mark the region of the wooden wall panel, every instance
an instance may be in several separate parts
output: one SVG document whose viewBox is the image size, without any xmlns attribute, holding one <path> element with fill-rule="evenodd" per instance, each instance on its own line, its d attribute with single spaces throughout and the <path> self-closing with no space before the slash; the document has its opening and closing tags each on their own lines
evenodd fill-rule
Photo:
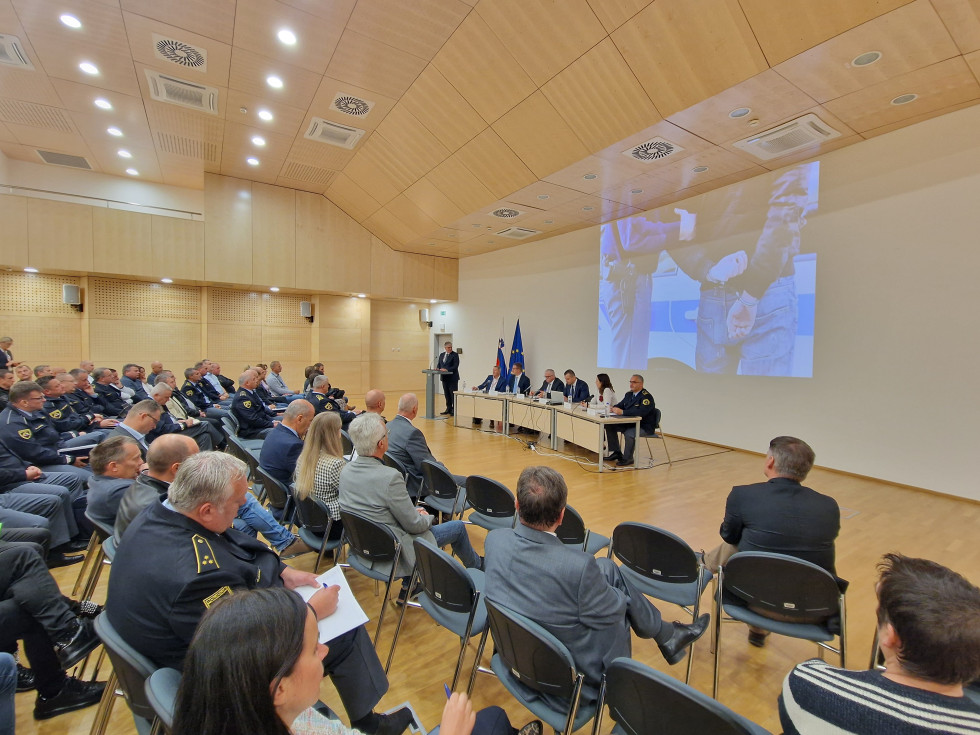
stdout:
<svg viewBox="0 0 980 735">
<path fill-rule="evenodd" d="M 252 269 L 252 185 L 248 181 L 210 174 L 205 174 L 205 278 L 210 281 L 246 284 L 253 284 Z"/>
<path fill-rule="evenodd" d="M 403 296 L 424 300 L 431 299 L 434 291 L 433 280 L 433 262 L 436 258 L 415 253 L 402 253 L 402 261 L 404 266 L 403 275 Z"/>
<path fill-rule="evenodd" d="M 123 210 L 101 208 L 92 208 L 93 224 L 94 272 L 150 277 L 155 275 L 152 256 L 146 257 L 152 253 L 151 215 Z"/>
<path fill-rule="evenodd" d="M 323 196 L 298 192 L 296 198 L 296 287 L 323 290 L 362 292 L 371 291 L 371 234 L 342 210 Z"/>
<path fill-rule="evenodd" d="M 343 329 L 347 328 L 370 329 L 370 302 L 364 299 L 341 296 L 318 295 L 313 297 L 315 310 L 315 325 L 322 330 L 328 328 Z"/>
<path fill-rule="evenodd" d="M 204 280 L 204 264 L 205 222 L 160 216 L 151 216 L 153 276 L 175 279 Z"/>
<path fill-rule="evenodd" d="M 370 291 L 373 296 L 401 297 L 403 293 L 403 281 L 402 277 L 403 261 L 403 254 L 390 248 L 378 238 L 372 236 L 371 257 L 371 287 Z"/>
<path fill-rule="evenodd" d="M 49 200 L 31 198 L 28 202 L 29 252 L 30 264 L 34 267 L 89 272 L 93 271 L 93 208 L 89 206 Z"/>
<path fill-rule="evenodd" d="M 362 330 L 358 327 L 352 328 L 323 328 L 319 330 L 320 347 L 316 360 L 323 361 L 335 361 L 358 362 L 362 360 Z"/>
<path fill-rule="evenodd" d="M 459 261 L 454 258 L 433 258 L 433 290 L 431 298 L 453 301 L 458 300 L 458 269 Z"/>
<path fill-rule="evenodd" d="M 296 211 L 294 190 L 265 184 L 252 183 L 252 283 L 283 287 L 294 287 L 296 267 Z"/>
<path fill-rule="evenodd" d="M 418 315 L 419 306 L 404 302 L 386 301 L 372 301 L 371 307 L 371 325 L 372 331 L 377 330 L 417 331 L 424 336 L 427 328 L 422 327 L 419 322 Z"/>
<path fill-rule="evenodd" d="M 174 371 L 179 383 L 183 383 L 182 371 L 200 359 L 201 324 L 172 321 L 141 322 L 138 329 L 130 328 L 123 320 L 94 318 L 89 320 L 89 357 L 100 366 L 109 366 L 120 370 L 123 364 L 133 362 L 143 365 L 148 370 L 152 361 L 160 360 L 166 368 Z"/>
<path fill-rule="evenodd" d="M 418 318 L 418 305 L 404 302 L 385 302 L 373 301 L 371 306 L 370 385 L 385 390 L 389 404 L 394 404 L 400 394 L 409 391 L 424 393 L 425 381 L 421 371 L 427 367 L 429 362 L 429 329 L 420 324 Z"/>
<path fill-rule="evenodd" d="M 372 331 L 372 336 L 370 358 L 372 364 L 382 361 L 423 361 L 428 362 L 430 358 L 429 353 L 428 336 L 425 332 L 420 336 L 419 328 L 405 330 L 376 329 Z M 417 320 L 417 308 L 415 312 Z"/>
<path fill-rule="evenodd" d="M 311 329 L 307 327 L 262 326 L 261 360 L 255 359 L 269 365 L 274 360 L 278 360 L 285 365 L 309 364 L 311 349 Z"/>
<path fill-rule="evenodd" d="M 22 268 L 29 265 L 28 228 L 28 200 L 24 197 L 3 194 L 0 198 L 0 223 L 2 223 L 3 235 L 0 245 L 0 264 Z"/>
<path fill-rule="evenodd" d="M 222 371 L 237 384 L 239 376 L 246 365 L 264 361 L 261 352 L 262 326 L 258 324 L 251 325 L 224 323 L 208 323 L 206 351 L 208 357 L 222 364 Z"/>
<path fill-rule="evenodd" d="M 420 372 L 428 367 L 428 360 L 417 360 L 415 361 L 380 361 L 371 363 L 370 384 L 372 388 L 379 388 L 385 392 L 387 404 L 392 407 L 396 406 L 399 396 L 407 392 L 415 392 L 419 397 L 420 402 L 424 402 L 425 382 L 425 375 Z"/>
<path fill-rule="evenodd" d="M 349 397 L 360 397 L 374 386 L 367 384 L 363 377 L 365 362 L 351 362 L 323 360 L 324 364 L 325 374 L 330 380 L 331 385 L 345 390 Z M 363 401 L 358 398 L 356 404 L 358 408 L 363 408 Z"/>
<path fill-rule="evenodd" d="M 62 302 L 61 287 L 62 283 L 80 284 L 80 278 L 19 273 L 0 273 L 0 313 L 2 317 L 1 336 L 11 336 L 14 340 L 12 351 L 16 360 L 23 361 L 33 366 L 43 362 L 53 364 L 57 362 L 70 369 L 76 367 L 81 357 L 81 315 Z"/>
</svg>

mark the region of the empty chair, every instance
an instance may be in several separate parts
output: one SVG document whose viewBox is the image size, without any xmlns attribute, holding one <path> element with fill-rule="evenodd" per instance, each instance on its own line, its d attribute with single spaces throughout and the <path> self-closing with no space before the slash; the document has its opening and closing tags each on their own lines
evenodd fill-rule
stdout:
<svg viewBox="0 0 980 735">
<path fill-rule="evenodd" d="M 646 433 L 641 430 L 640 437 L 644 439 L 652 465 L 653 461 L 653 455 L 650 443 L 650 439 L 660 438 L 663 443 L 664 449 L 669 466 L 672 464 L 667 446 L 665 437 L 661 429 L 660 425 L 662 413 L 659 408 L 654 408 L 655 426 L 653 433 Z"/>
<path fill-rule="evenodd" d="M 471 637 L 479 635 L 485 630 L 487 614 L 482 595 L 484 584 L 484 574 L 481 570 L 465 568 L 449 554 L 421 537 L 413 540 L 416 562 L 412 583 L 417 579 L 423 588 L 419 598 L 420 606 L 439 624 L 455 633 L 460 639 L 461 643 L 451 688 L 456 688 L 463 665 L 467 643 Z M 391 665 L 400 630 L 409 605 L 404 605 L 400 616 L 386 666 L 386 671 Z"/>
<path fill-rule="evenodd" d="M 844 595 L 833 575 L 817 565 L 788 555 L 760 552 L 740 552 L 733 555 L 719 572 L 715 604 L 715 658 L 713 696 L 717 698 L 719 678 L 722 622 L 738 621 L 781 635 L 813 641 L 818 645 L 820 654 L 826 649 L 839 655 L 841 667 L 845 667 L 846 623 Z M 782 619 L 776 620 L 754 610 L 770 611 Z M 839 637 L 839 648 L 834 648 L 829 642 Z"/>
<path fill-rule="evenodd" d="M 584 521 L 579 513 L 571 505 L 566 505 L 562 524 L 557 528 L 555 533 L 564 544 L 581 546 L 585 552 L 593 555 L 610 545 L 610 539 L 604 535 L 592 532 L 585 527 Z"/>
<path fill-rule="evenodd" d="M 327 551 L 334 551 L 342 545 L 342 538 L 329 539 L 334 523 L 327 507 L 324 503 L 311 495 L 301 499 L 293 492 L 293 498 L 295 503 L 299 537 L 310 547 L 319 550 L 315 566 L 314 573 L 318 573 L 320 565 Z"/>
<path fill-rule="evenodd" d="M 423 460 L 422 465 L 423 483 L 420 491 L 419 500 L 443 515 L 448 515 L 451 521 L 458 511 L 461 515 L 467 506 L 465 490 L 458 486 L 452 474 L 442 465 L 431 460 Z"/>
<path fill-rule="evenodd" d="M 256 450 L 261 449 L 263 439 L 246 439 L 239 436 L 240 424 L 233 412 L 229 411 L 221 417 L 222 426 L 228 437 L 235 436 L 244 447 L 250 450 Z"/>
<path fill-rule="evenodd" d="M 610 551 L 622 565 L 621 570 L 623 576 L 645 595 L 677 605 L 692 615 L 692 623 L 700 615 L 700 598 L 712 575 L 701 559 L 686 542 L 668 531 L 645 524 L 633 522 L 623 522 L 614 529 Z M 689 683 L 693 664 L 693 643 L 689 654 L 685 681 Z"/>
<path fill-rule="evenodd" d="M 594 703 L 580 703 L 584 675 L 577 671 L 573 660 L 566 647 L 548 631 L 520 614 L 487 600 L 488 628 L 484 633 L 477 654 L 477 662 L 482 656 L 488 632 L 492 634 L 495 649 L 491 661 L 491 668 L 506 689 L 524 706 L 558 733 L 566 735 L 584 726 L 594 715 Z M 471 683 L 477 671 L 474 667 Z"/>
<path fill-rule="evenodd" d="M 104 611 L 95 619 L 95 629 L 106 650 L 112 665 L 112 670 L 103 697 L 95 716 L 92 728 L 92 734 L 103 732 L 108 722 L 118 687 L 132 711 L 137 730 L 142 735 L 148 735 L 151 729 L 155 714 L 146 697 L 144 686 L 147 679 L 157 668 L 153 663 L 126 643 L 110 623 Z"/>
<path fill-rule="evenodd" d="M 262 485 L 271 508 L 281 511 L 280 518 L 290 528 L 293 524 L 294 504 L 292 493 L 282 482 L 272 476 L 260 466 L 256 466 L 256 477 Z"/>
<path fill-rule="evenodd" d="M 632 659 L 621 657 L 613 661 L 604 674 L 593 733 L 598 733 L 601 725 L 604 705 L 608 705 L 610 717 L 616 722 L 615 732 L 640 733 L 647 735 L 672 735 L 676 733 L 686 733 L 718 735 L 769 735 L 768 731 L 732 711 L 706 695 L 671 677 Z"/>
<path fill-rule="evenodd" d="M 471 523 L 488 530 L 514 527 L 516 520 L 516 506 L 514 494 L 505 486 L 501 483 L 486 477 L 478 475 L 472 475 L 467 478 L 466 487 L 466 499 L 473 511 L 466 519 Z"/>
<path fill-rule="evenodd" d="M 354 450 L 352 442 L 347 432 L 342 430 L 341 435 L 342 449 L 343 455 L 346 460 L 351 461 Z"/>
<path fill-rule="evenodd" d="M 341 519 L 344 526 L 344 534 L 349 544 L 350 553 L 347 560 L 350 566 L 362 574 L 376 581 L 385 582 L 385 590 L 378 622 L 373 642 L 376 647 L 391 591 L 392 584 L 396 577 L 397 564 L 401 553 L 400 543 L 394 533 L 386 526 L 356 513 L 341 510 Z"/>
<path fill-rule="evenodd" d="M 161 725 L 168 733 L 172 727 L 177 692 L 182 674 L 173 668 L 161 668 L 153 672 L 146 680 L 144 689 L 146 697 Z"/>
</svg>

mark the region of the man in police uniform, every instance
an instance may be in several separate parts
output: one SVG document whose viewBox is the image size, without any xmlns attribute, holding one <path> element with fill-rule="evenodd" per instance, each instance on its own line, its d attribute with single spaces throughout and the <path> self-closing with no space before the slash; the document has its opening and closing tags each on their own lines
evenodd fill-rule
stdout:
<svg viewBox="0 0 980 735">
<path fill-rule="evenodd" d="M 75 411 L 73 406 L 66 396 L 66 392 L 74 392 L 74 382 L 68 374 L 63 374 L 67 379 L 63 383 L 60 376 L 55 377 L 45 376 L 37 381 L 44 394 L 45 400 L 43 411 L 51 424 L 63 437 L 75 437 L 86 435 L 94 442 L 100 441 L 106 433 L 98 431 L 103 420 L 100 414 L 84 413 L 80 414 Z M 107 428 L 111 428 L 111 424 L 106 420 Z"/>
<path fill-rule="evenodd" d="M 202 385 L 201 372 L 196 368 L 188 368 L 184 370 L 185 381 L 181 388 L 181 393 L 187 398 L 194 403 L 196 407 L 208 417 L 220 419 L 220 417 L 227 414 L 225 410 L 218 408 L 205 391 Z"/>
<path fill-rule="evenodd" d="M 190 642 L 202 615 L 219 599 L 243 589 L 282 587 L 319 586 L 313 573 L 299 571 L 282 563 L 277 554 L 260 542 L 230 527 L 248 491 L 247 466 L 229 454 L 208 451 L 185 458 L 168 490 L 167 502 L 154 502 L 130 524 L 114 558 L 106 608 L 107 617 L 125 641 L 156 664 L 181 669 Z M 353 726 L 365 733 L 400 733 L 408 723 L 403 715 L 381 716 L 372 711 L 389 685 L 365 628 L 360 626 L 327 642 L 330 650 L 323 662 L 325 672 L 333 681 Z M 318 590 L 308 602 L 321 620 L 336 611 L 339 587 Z"/>
<path fill-rule="evenodd" d="M 328 411 L 336 411 L 340 413 L 344 430 L 356 416 L 364 411 L 347 411 L 342 408 L 336 399 L 329 397 L 327 393 L 329 389 L 329 379 L 324 375 L 318 375 L 313 380 L 312 389 L 303 397 L 313 405 L 316 414 Z"/>
<path fill-rule="evenodd" d="M 98 400 L 101 404 L 103 409 L 102 413 L 109 416 L 118 417 L 127 410 L 127 405 L 122 396 L 121 390 L 114 385 L 117 379 L 117 375 L 114 369 L 102 367 L 94 370 L 92 374 L 94 380 L 93 387 Z"/>
<path fill-rule="evenodd" d="M 641 435 L 652 434 L 656 427 L 655 405 L 653 397 L 644 387 L 644 380 L 641 375 L 635 374 L 630 377 L 630 392 L 615 406 L 611 408 L 612 414 L 633 417 L 639 416 Z M 607 424 L 606 429 L 608 445 L 614 451 L 604 459 L 608 461 L 618 460 L 617 466 L 623 467 L 633 465 L 634 461 L 633 457 L 636 435 L 635 426 L 631 424 Z M 623 452 L 619 450 L 620 442 L 617 433 L 624 433 L 624 443 Z"/>
<path fill-rule="evenodd" d="M 240 388 L 233 400 L 231 410 L 239 422 L 239 436 L 244 439 L 263 438 L 279 423 L 273 420 L 274 413 L 266 407 L 254 393 L 254 389 L 258 383 L 258 376 L 256 372 L 249 370 L 241 375 L 239 381 Z"/>
<path fill-rule="evenodd" d="M 76 384 L 75 390 L 68 396 L 68 400 L 72 403 L 77 413 L 94 414 L 102 415 L 103 407 L 92 385 L 89 381 L 89 372 L 81 368 L 75 368 L 69 372 Z"/>
</svg>

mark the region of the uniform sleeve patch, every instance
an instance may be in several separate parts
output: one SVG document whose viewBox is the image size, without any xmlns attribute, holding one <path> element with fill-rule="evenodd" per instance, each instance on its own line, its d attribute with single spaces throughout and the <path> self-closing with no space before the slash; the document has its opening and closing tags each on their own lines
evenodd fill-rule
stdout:
<svg viewBox="0 0 980 735">
<path fill-rule="evenodd" d="M 247 409 L 250 409 L 252 406 L 252 402 L 247 400 L 243 402 L 243 406 Z"/>
<path fill-rule="evenodd" d="M 55 409 L 48 414 L 51 418 L 56 420 L 62 418 L 62 413 L 60 409 Z"/>
<path fill-rule="evenodd" d="M 642 405 L 647 406 L 645 405 L 650 405 L 651 402 L 650 399 L 645 399 L 642 401 Z"/>
<path fill-rule="evenodd" d="M 189 388 L 184 391 L 186 395 L 193 397 L 194 393 L 193 388 Z"/>
<path fill-rule="evenodd" d="M 206 539 L 198 534 L 194 534 L 192 539 L 197 565 L 197 572 L 200 573 L 220 568 L 212 549 Z"/>
<path fill-rule="evenodd" d="M 228 586 L 223 586 L 202 601 L 205 607 L 209 609 L 217 600 L 226 595 L 233 595 L 233 590 Z"/>
<path fill-rule="evenodd" d="M 32 433 L 30 429 L 25 428 L 17 431 L 18 435 L 24 440 L 28 440 L 32 438 Z"/>
</svg>

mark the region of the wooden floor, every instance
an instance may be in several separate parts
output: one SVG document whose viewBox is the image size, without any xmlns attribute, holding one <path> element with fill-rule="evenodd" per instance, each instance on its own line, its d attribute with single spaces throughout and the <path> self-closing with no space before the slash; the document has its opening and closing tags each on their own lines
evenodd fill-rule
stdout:
<svg viewBox="0 0 980 735">
<path fill-rule="evenodd" d="M 650 469 L 596 473 L 594 467 L 546 452 L 533 452 L 517 440 L 476 430 L 453 428 L 450 422 L 417 420 L 436 456 L 457 474 L 484 474 L 514 488 L 520 471 L 529 464 L 547 464 L 562 472 L 569 486 L 569 500 L 591 528 L 608 536 L 619 521 L 632 520 L 658 525 L 679 535 L 697 550 L 715 547 L 726 496 L 732 485 L 762 480 L 762 457 L 671 437 L 667 440 L 673 465 L 667 467 L 661 442 L 651 442 L 657 464 Z M 978 504 L 818 469 L 812 472 L 806 484 L 837 499 L 842 509 L 842 529 L 837 545 L 838 574 L 851 581 L 848 597 L 849 667 L 866 667 L 874 626 L 875 563 L 885 551 L 929 558 L 955 569 L 975 582 L 980 581 L 980 550 L 975 541 L 980 515 Z M 772 731 L 779 732 L 776 702 L 782 679 L 793 665 L 817 654 L 813 644 L 773 636 L 764 650 L 748 646 L 742 626 L 728 625 L 723 635 L 721 702 Z M 389 677 L 391 688 L 380 704 L 383 710 L 410 700 L 428 730 L 438 723 L 445 698 L 442 684 L 451 680 L 459 639 L 437 626 L 421 610 L 409 610 Z M 36 724 L 31 715 L 35 693 L 17 694 L 17 734 L 89 733 L 95 707 Z M 530 718 L 529 713 L 515 703 L 494 679 L 480 675 L 474 691 L 475 706 L 502 705 L 517 726 Z M 686 664 L 668 667 L 652 641 L 634 639 L 633 657 L 682 680 Z M 692 686 L 710 695 L 713 660 L 706 641 L 695 647 Z M 380 607 L 371 583 L 351 571 L 348 576 L 356 595 L 372 619 L 368 626 L 372 635 Z M 125 702 L 117 700 L 108 732 L 114 734 L 136 732 Z M 383 662 L 387 654 L 397 615 L 388 614 L 378 649 Z M 343 711 L 329 680 L 323 680 L 322 699 L 339 712 Z M 62 589 L 69 592 L 78 569 L 55 570 Z M 482 551 L 485 531 L 471 526 L 473 546 Z M 668 604 L 659 605 L 666 619 L 685 618 Z M 297 558 L 295 567 L 312 569 L 313 557 Z M 471 665 L 476 641 L 471 644 L 465 666 Z M 601 731 L 608 733 L 613 724 L 606 718 Z M 104 601 L 104 581 L 95 598 Z M 642 447 L 639 463 L 642 467 L 647 451 Z M 711 605 L 707 593 L 702 604 Z"/>
</svg>

